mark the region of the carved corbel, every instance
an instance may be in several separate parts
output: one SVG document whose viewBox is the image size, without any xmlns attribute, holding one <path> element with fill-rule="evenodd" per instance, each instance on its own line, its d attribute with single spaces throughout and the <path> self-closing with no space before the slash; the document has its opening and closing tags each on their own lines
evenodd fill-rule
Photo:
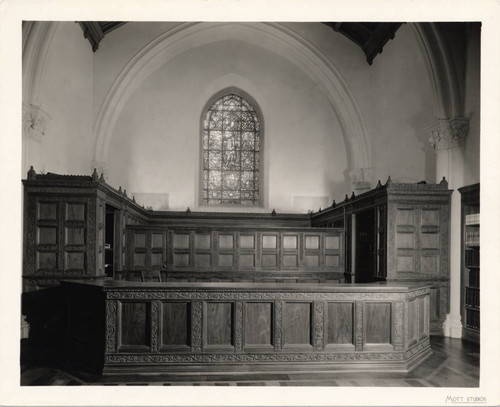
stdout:
<svg viewBox="0 0 500 407">
<path fill-rule="evenodd" d="M 429 141 L 432 145 L 435 151 L 443 150 L 462 147 L 465 139 L 468 133 L 469 125 L 468 119 L 464 118 L 455 118 L 451 120 L 444 119 L 439 121 L 434 125 L 428 128 L 427 131 L 429 135 Z"/>
<path fill-rule="evenodd" d="M 44 136 L 47 132 L 47 125 L 51 117 L 46 113 L 38 106 L 30 105 L 28 106 L 24 105 L 23 108 L 23 132 L 26 137 L 35 141 L 41 143 Z"/>
</svg>

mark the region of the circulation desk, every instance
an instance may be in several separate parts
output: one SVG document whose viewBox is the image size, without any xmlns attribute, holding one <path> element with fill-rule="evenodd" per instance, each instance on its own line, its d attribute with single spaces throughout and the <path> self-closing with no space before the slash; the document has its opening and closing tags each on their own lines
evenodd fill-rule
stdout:
<svg viewBox="0 0 500 407">
<path fill-rule="evenodd" d="M 93 335 L 89 343 L 102 343 L 102 347 L 93 345 L 86 351 L 97 353 L 102 349 L 102 355 L 95 355 L 102 360 L 103 373 L 133 373 L 182 372 L 197 373 L 246 372 L 349 371 L 353 370 L 407 372 L 431 354 L 429 335 L 429 302 L 430 286 L 423 284 L 399 283 L 347 284 L 268 283 L 153 283 L 109 280 L 105 281 L 74 281 L 62 282 L 70 303 L 70 335 L 78 339 L 80 349 L 86 336 Z"/>
</svg>

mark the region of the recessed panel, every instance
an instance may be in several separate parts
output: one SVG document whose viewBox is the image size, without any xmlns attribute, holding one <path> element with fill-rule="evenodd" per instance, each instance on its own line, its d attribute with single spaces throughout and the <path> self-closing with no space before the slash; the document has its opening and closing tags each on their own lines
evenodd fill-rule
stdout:
<svg viewBox="0 0 500 407">
<path fill-rule="evenodd" d="M 439 271 L 439 256 L 437 255 L 435 256 L 422 256 L 421 259 L 421 271 L 422 273 L 433 274 L 437 274 Z"/>
<path fill-rule="evenodd" d="M 298 259 L 297 255 L 290 255 L 287 254 L 283 255 L 283 266 L 286 267 L 298 267 Z"/>
<path fill-rule="evenodd" d="M 210 249 L 211 245 L 211 235 L 209 234 L 199 234 L 195 235 L 195 248 L 198 249 L 202 250 L 206 250 Z"/>
<path fill-rule="evenodd" d="M 366 343 L 373 344 L 382 344 L 391 343 L 391 303 L 365 303 L 365 333 Z"/>
<path fill-rule="evenodd" d="M 195 266 L 198 267 L 210 267 L 211 263 L 211 256 L 212 255 L 203 253 L 201 254 L 196 254 L 195 257 Z"/>
<path fill-rule="evenodd" d="M 183 345 L 190 346 L 190 304 L 183 302 L 177 303 L 173 302 L 171 303 L 162 303 L 163 308 L 162 341 L 162 345 L 168 346 Z"/>
<path fill-rule="evenodd" d="M 232 267 L 233 265 L 233 255 L 231 254 L 219 254 L 219 261 L 218 265 L 222 267 Z"/>
<path fill-rule="evenodd" d="M 240 254 L 239 258 L 240 262 L 239 260 L 240 267 L 246 268 L 249 267 L 254 267 L 255 265 L 254 255 L 252 254 Z"/>
<path fill-rule="evenodd" d="M 422 217 L 421 222 L 422 226 L 439 226 L 439 210 L 424 210 L 426 209 L 422 210 Z"/>
<path fill-rule="evenodd" d="M 297 245 L 298 237 L 295 235 L 284 235 L 283 238 L 283 248 L 286 249 L 297 249 L 298 246 Z"/>
<path fill-rule="evenodd" d="M 189 254 L 179 254 L 175 253 L 174 256 L 174 266 L 186 267 L 189 266 Z"/>
<path fill-rule="evenodd" d="M 262 239 L 263 243 L 263 249 L 276 249 L 277 247 L 277 236 L 275 235 L 263 235 Z"/>
<path fill-rule="evenodd" d="M 80 270 L 85 268 L 85 253 L 81 252 L 66 252 L 65 259 L 65 269 L 68 270 L 74 269 L 76 270 Z"/>
<path fill-rule="evenodd" d="M 141 346 L 149 346 L 149 316 L 147 304 L 143 302 L 123 302 L 121 305 L 121 345 L 126 345 L 130 346 L 134 345 Z"/>
<path fill-rule="evenodd" d="M 152 253 L 151 256 L 151 265 L 154 266 L 163 266 L 164 264 L 163 254 L 161 253 Z"/>
<path fill-rule="evenodd" d="M 338 255 L 326 255 L 325 258 L 325 263 L 326 267 L 339 267 L 340 263 L 340 256 Z"/>
<path fill-rule="evenodd" d="M 162 248 L 163 246 L 163 234 L 161 233 L 152 233 L 152 248 Z"/>
<path fill-rule="evenodd" d="M 327 312 L 327 344 L 353 344 L 353 316 L 354 304 L 349 302 L 347 303 L 338 303 L 328 303 Z"/>
<path fill-rule="evenodd" d="M 69 245 L 84 245 L 85 243 L 85 229 L 83 228 L 66 228 L 66 244 Z"/>
<path fill-rule="evenodd" d="M 288 302 L 285 304 L 284 321 L 284 341 L 285 345 L 302 344 L 311 344 L 311 303 L 296 303 Z"/>
<path fill-rule="evenodd" d="M 262 257 L 262 266 L 265 267 L 277 267 L 277 256 L 273 254 L 263 254 Z"/>
<path fill-rule="evenodd" d="M 426 326 L 425 325 L 425 315 L 424 313 L 426 308 L 425 307 L 425 297 L 421 297 L 418 299 L 419 303 L 418 309 L 419 321 L 419 325 L 418 323 L 419 328 L 418 333 L 419 331 L 419 335 L 421 335 L 425 333 Z"/>
<path fill-rule="evenodd" d="M 240 235 L 240 248 L 245 249 L 254 249 L 255 245 L 255 239 L 253 235 Z"/>
<path fill-rule="evenodd" d="M 51 203 L 39 202 L 38 205 L 38 219 L 41 220 L 56 220 L 57 218 L 57 203 Z"/>
<path fill-rule="evenodd" d="M 174 234 L 173 244 L 173 248 L 176 249 L 189 249 L 189 235 L 187 234 Z"/>
<path fill-rule="evenodd" d="M 146 263 L 146 257 L 145 253 L 134 253 L 134 267 L 145 267 Z"/>
<path fill-rule="evenodd" d="M 415 237 L 414 233 L 397 233 L 396 240 L 397 249 L 414 249 L 415 247 Z"/>
<path fill-rule="evenodd" d="M 305 263 L 307 267 L 319 267 L 319 256 L 317 255 L 306 255 L 305 258 Z"/>
<path fill-rule="evenodd" d="M 423 233 L 420 240 L 421 242 L 421 248 L 424 249 L 439 249 L 439 234 L 435 233 Z"/>
<path fill-rule="evenodd" d="M 306 236 L 305 243 L 305 248 L 309 250 L 315 250 L 319 249 L 320 240 L 319 236 Z"/>
<path fill-rule="evenodd" d="M 336 250 L 340 249 L 340 240 L 339 236 L 326 236 L 325 239 L 325 249 L 328 250 Z"/>
<path fill-rule="evenodd" d="M 38 230 L 37 240 L 37 244 L 46 245 L 52 244 L 53 245 L 57 244 L 57 228 L 53 227 L 39 227 Z"/>
<path fill-rule="evenodd" d="M 66 208 L 66 220 L 70 220 L 83 221 L 85 220 L 85 204 L 83 203 L 67 203 Z"/>
<path fill-rule="evenodd" d="M 272 303 L 246 303 L 246 311 L 245 330 L 246 334 L 245 341 L 246 345 L 272 345 Z"/>
<path fill-rule="evenodd" d="M 51 269 L 53 270 L 57 268 L 57 255 L 56 253 L 46 252 L 37 252 L 36 261 L 37 259 L 37 269 Z"/>
<path fill-rule="evenodd" d="M 219 235 L 219 249 L 233 249 L 234 247 L 234 236 L 232 235 L 221 235 L 223 234 Z"/>
<path fill-rule="evenodd" d="M 412 209 L 397 209 L 396 216 L 396 222 L 398 226 L 405 225 L 414 225 L 414 210 Z"/>
<path fill-rule="evenodd" d="M 207 303 L 206 334 L 206 341 L 207 345 L 232 345 L 232 303 Z"/>
<path fill-rule="evenodd" d="M 418 321 L 417 316 L 417 300 L 413 300 L 408 303 L 408 337 L 410 342 L 417 339 L 417 327 Z"/>
<path fill-rule="evenodd" d="M 400 272 L 413 272 L 413 256 L 397 256 L 397 271 Z"/>
<path fill-rule="evenodd" d="M 135 247 L 138 248 L 142 248 L 146 247 L 146 234 L 144 233 L 135 233 Z"/>
</svg>

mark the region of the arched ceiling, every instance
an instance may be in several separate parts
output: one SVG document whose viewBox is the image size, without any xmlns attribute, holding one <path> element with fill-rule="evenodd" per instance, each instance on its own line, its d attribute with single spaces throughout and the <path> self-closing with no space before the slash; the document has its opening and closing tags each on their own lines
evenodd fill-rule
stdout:
<svg viewBox="0 0 500 407">
<path fill-rule="evenodd" d="M 342 34 L 361 48 L 365 55 L 369 65 L 371 65 L 375 57 L 382 52 L 383 48 L 388 41 L 394 38 L 396 32 L 403 23 L 394 22 L 390 23 L 382 22 L 324 22 L 323 24 L 328 25 L 335 32 Z M 78 22 L 82 29 L 85 37 L 90 43 L 94 52 L 96 52 L 100 43 L 108 33 L 116 29 L 125 24 L 125 22 L 115 21 L 116 22 L 102 21 L 87 21 L 85 22 Z"/>
</svg>

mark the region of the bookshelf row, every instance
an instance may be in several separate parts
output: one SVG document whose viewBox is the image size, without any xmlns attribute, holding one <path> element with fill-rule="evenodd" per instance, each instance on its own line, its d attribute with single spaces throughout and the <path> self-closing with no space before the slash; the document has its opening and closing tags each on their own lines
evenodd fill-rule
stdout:
<svg viewBox="0 0 500 407">
<path fill-rule="evenodd" d="M 478 247 L 480 244 L 480 232 L 479 227 L 466 227 L 465 232 L 465 245 L 471 247 Z"/>
<path fill-rule="evenodd" d="M 475 249 L 466 249 L 464 253 L 465 255 L 465 267 L 470 268 L 478 268 L 480 265 L 480 251 Z"/>
<path fill-rule="evenodd" d="M 479 331 L 480 327 L 480 315 L 479 310 L 475 310 L 466 308 L 465 310 L 466 312 L 466 327 L 469 328 Z"/>
<path fill-rule="evenodd" d="M 466 287 L 466 289 L 465 296 L 466 294 L 465 303 L 466 307 L 469 307 L 475 309 L 479 309 L 480 307 L 480 293 L 479 288 L 473 287 Z"/>
</svg>

